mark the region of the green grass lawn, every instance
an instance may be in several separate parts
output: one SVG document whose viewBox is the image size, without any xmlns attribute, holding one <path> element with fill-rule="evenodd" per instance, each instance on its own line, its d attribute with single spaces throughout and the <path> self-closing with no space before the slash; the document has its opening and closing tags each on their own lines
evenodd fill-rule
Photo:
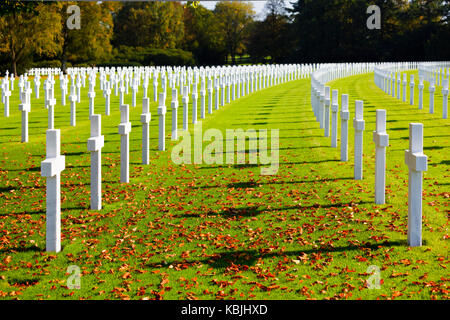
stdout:
<svg viewBox="0 0 450 320">
<path fill-rule="evenodd" d="M 29 143 L 20 143 L 20 118 L 17 82 L 11 101 L 11 116 L 0 121 L 0 298 L 5 299 L 348 299 L 448 299 L 449 267 L 448 229 L 450 128 L 447 120 L 442 119 L 441 87 L 436 89 L 435 114 L 428 114 L 428 84 L 425 89 L 423 110 L 414 107 L 390 97 L 375 86 L 372 73 L 349 77 L 331 82 L 331 87 L 349 95 L 351 119 L 354 115 L 354 100 L 364 99 L 364 180 L 353 181 L 353 126 L 349 124 L 349 162 L 340 162 L 340 149 L 330 148 L 330 139 L 324 137 L 311 109 L 309 79 L 298 80 L 256 92 L 222 107 L 203 121 L 203 129 L 218 128 L 225 134 L 225 129 L 280 129 L 280 167 L 277 175 L 261 176 L 259 165 L 174 165 L 171 160 L 171 150 L 175 143 L 170 140 L 171 112 L 168 100 L 166 117 L 167 151 L 157 152 L 158 121 L 155 102 L 151 101 L 151 165 L 141 165 L 141 103 L 135 108 L 130 107 L 132 130 L 130 136 L 130 184 L 120 184 L 120 139 L 117 128 L 120 121 L 119 98 L 111 94 L 111 116 L 104 116 L 104 100 L 97 84 L 94 110 L 102 115 L 102 132 L 105 136 L 105 145 L 102 151 L 103 210 L 89 210 L 90 156 L 86 146 L 89 133 L 87 86 L 82 92 L 82 103 L 77 106 L 77 127 L 70 127 L 70 105 L 60 106 L 59 80 L 54 84 L 58 102 L 55 113 L 55 127 L 61 129 L 62 152 L 66 157 L 66 167 L 61 176 L 62 204 L 62 251 L 57 254 L 45 252 L 45 178 L 40 177 L 40 163 L 45 157 L 45 132 L 47 125 L 47 111 L 44 106 L 42 85 L 40 100 L 32 99 L 29 121 Z M 408 168 L 404 163 L 404 150 L 408 148 L 408 127 L 410 122 L 424 123 L 424 151 L 429 161 L 428 171 L 424 173 L 423 212 L 423 247 L 410 248 L 406 245 Z M 375 111 L 379 107 L 387 110 L 387 131 L 390 136 L 390 145 L 387 149 L 386 205 L 374 205 L 374 145 L 371 132 L 375 129 Z M 74 264 L 82 270 L 81 289 L 67 289 L 67 267 Z M 371 276 L 365 272 L 373 264 L 381 269 L 381 289 L 367 289 L 365 282 Z M 182 107 L 180 98 L 179 129 L 182 125 Z M 131 90 L 125 101 L 131 104 Z M 136 101 L 142 101 L 142 88 Z M 149 98 L 154 96 L 149 87 Z"/>
</svg>

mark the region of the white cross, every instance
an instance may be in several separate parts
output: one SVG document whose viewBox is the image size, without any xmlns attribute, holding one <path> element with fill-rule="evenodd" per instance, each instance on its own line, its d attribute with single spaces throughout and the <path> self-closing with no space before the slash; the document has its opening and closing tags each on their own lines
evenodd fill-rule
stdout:
<svg viewBox="0 0 450 320">
<path fill-rule="evenodd" d="M 120 105 L 121 115 L 121 123 L 119 124 L 118 131 L 121 136 L 121 176 L 120 181 L 123 183 L 129 183 L 129 134 L 131 130 L 131 122 L 129 122 L 129 105 Z"/>
<path fill-rule="evenodd" d="M 172 128 L 171 139 L 174 141 L 178 139 L 177 120 L 178 100 L 177 89 L 175 88 L 173 89 L 172 90 L 172 99 L 171 103 L 172 115 Z"/>
<path fill-rule="evenodd" d="M 373 131 L 373 140 L 375 144 L 376 148 L 376 157 L 375 172 L 375 204 L 384 204 L 385 202 L 385 149 L 389 144 L 389 137 L 386 131 L 386 110 L 380 109 L 376 109 L 376 131 Z"/>
<path fill-rule="evenodd" d="M 4 115 L 5 117 L 9 117 L 9 98 L 11 95 L 11 91 L 7 90 L 5 90 L 4 93 Z"/>
<path fill-rule="evenodd" d="M 348 161 L 348 121 L 350 117 L 349 118 L 348 99 L 348 95 L 346 94 L 342 94 L 341 99 L 342 106 L 340 114 L 341 122 L 341 161 Z"/>
<path fill-rule="evenodd" d="M 91 117 L 91 136 L 87 142 L 87 148 L 91 153 L 91 199 L 90 206 L 92 210 L 101 210 L 102 206 L 101 195 L 101 150 L 104 145 L 104 137 L 101 133 L 101 115 L 93 114 Z"/>
<path fill-rule="evenodd" d="M 52 90 L 51 92 L 50 90 L 50 95 L 48 98 L 48 103 L 47 101 L 48 109 L 48 129 L 54 129 L 54 107 L 56 104 L 56 99 L 54 99 Z"/>
<path fill-rule="evenodd" d="M 365 126 L 365 122 L 363 119 L 363 101 L 357 100 L 355 103 L 355 117 L 353 121 L 354 131 L 355 129 L 354 138 L 354 162 L 355 160 L 354 167 L 354 180 L 361 180 L 363 177 L 363 133 Z"/>
<path fill-rule="evenodd" d="M 157 109 L 157 111 L 159 118 L 159 132 L 158 147 L 159 151 L 164 151 L 165 149 L 165 119 L 166 109 L 165 102 L 164 97 L 165 99 L 165 95 L 164 93 L 160 93 L 159 98 L 159 105 Z"/>
<path fill-rule="evenodd" d="M 330 88 L 329 86 L 325 86 L 324 105 L 324 130 L 324 136 L 329 138 L 330 134 Z"/>
<path fill-rule="evenodd" d="M 448 103 L 449 85 L 449 79 L 447 78 L 448 79 L 443 79 L 442 84 L 443 106 L 443 119 L 447 119 L 448 115 Z"/>
<path fill-rule="evenodd" d="M 141 122 L 143 127 L 142 142 L 142 163 L 145 164 L 149 164 L 149 124 L 151 119 L 151 115 L 149 105 L 150 101 L 147 97 L 143 98 L 143 107 L 141 117 Z"/>
<path fill-rule="evenodd" d="M 183 95 L 182 99 L 183 109 L 183 130 L 186 131 L 188 130 L 188 105 L 189 101 L 188 90 L 188 86 L 184 86 L 183 89 Z"/>
<path fill-rule="evenodd" d="M 432 79 L 430 83 L 429 90 L 430 97 L 429 108 L 429 113 L 432 114 L 434 113 L 434 98 L 435 86 L 434 79 Z"/>
<path fill-rule="evenodd" d="M 198 95 L 196 91 L 196 86 L 194 86 L 194 89 L 192 95 L 192 123 L 195 124 L 197 123 L 197 101 Z"/>
<path fill-rule="evenodd" d="M 423 109 L 423 98 L 424 82 L 423 84 L 424 79 L 423 76 L 419 76 L 419 83 L 418 87 L 419 91 L 419 98 L 418 107 L 419 109 Z"/>
<path fill-rule="evenodd" d="M 105 113 L 108 117 L 110 114 L 110 93 L 111 95 L 110 83 L 108 82 L 107 81 L 104 87 L 105 107 Z"/>
<path fill-rule="evenodd" d="M 409 149 L 405 151 L 405 163 L 409 167 L 408 200 L 408 244 L 411 246 L 422 246 L 422 171 L 427 171 L 427 156 L 423 154 L 423 124 L 417 123 L 410 123 L 409 128 Z"/>
<path fill-rule="evenodd" d="M 60 174 L 65 168 L 65 156 L 60 155 L 60 129 L 51 129 L 46 131 L 46 159 L 41 162 L 41 175 L 46 178 L 46 251 L 55 252 L 61 251 L 61 208 L 60 199 L 61 195 L 60 182 Z"/>
<path fill-rule="evenodd" d="M 338 90 L 332 90 L 332 99 L 331 110 L 332 114 L 331 119 L 331 147 L 337 148 L 337 130 L 338 132 L 337 124 L 338 126 L 337 119 L 337 115 L 339 107 L 338 102 Z"/>
</svg>

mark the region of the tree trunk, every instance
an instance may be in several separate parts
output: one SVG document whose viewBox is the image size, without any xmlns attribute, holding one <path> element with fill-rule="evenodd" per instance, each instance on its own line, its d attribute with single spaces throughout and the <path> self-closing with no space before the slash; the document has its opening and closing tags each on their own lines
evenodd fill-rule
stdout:
<svg viewBox="0 0 450 320">
<path fill-rule="evenodd" d="M 15 49 L 12 46 L 11 55 L 11 60 L 12 64 L 13 72 L 16 77 L 17 73 L 17 62 Z"/>
<path fill-rule="evenodd" d="M 15 46 L 13 37 L 11 37 L 11 56 L 13 72 L 15 77 L 17 76 L 17 60 Z M 17 12 L 13 11 L 13 22 L 16 22 L 16 13 Z M 14 25 L 16 24 L 14 23 L 10 23 Z"/>
<path fill-rule="evenodd" d="M 67 69 L 67 56 L 65 52 L 64 51 L 61 57 L 61 68 L 63 73 L 65 74 Z"/>
</svg>

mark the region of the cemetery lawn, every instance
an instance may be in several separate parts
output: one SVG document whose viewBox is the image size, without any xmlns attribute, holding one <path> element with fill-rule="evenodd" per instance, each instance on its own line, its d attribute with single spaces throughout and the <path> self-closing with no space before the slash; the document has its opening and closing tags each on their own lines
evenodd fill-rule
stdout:
<svg viewBox="0 0 450 320">
<path fill-rule="evenodd" d="M 69 99 L 62 108 L 58 79 L 56 85 L 55 127 L 61 129 L 62 152 L 66 157 L 66 167 L 61 176 L 62 222 L 62 250 L 59 254 L 45 252 L 45 178 L 40 177 L 40 163 L 45 157 L 45 134 L 47 119 L 41 84 L 41 99 L 36 99 L 33 90 L 29 118 L 29 143 L 20 143 L 20 119 L 17 80 L 10 104 L 11 116 L 0 121 L 0 299 L 449 299 L 449 173 L 450 129 L 448 120 L 443 120 L 441 87 L 437 87 L 435 114 L 428 114 L 428 83 L 425 90 L 423 111 L 414 106 L 399 101 L 383 93 L 373 82 L 373 74 L 348 77 L 332 82 L 331 87 L 349 95 L 351 119 L 354 115 L 354 100 L 364 99 L 364 180 L 353 181 L 353 125 L 349 124 L 349 162 L 339 162 L 340 150 L 329 147 L 330 139 L 324 137 L 311 109 L 309 79 L 298 80 L 256 92 L 222 107 L 203 121 L 203 132 L 208 128 L 229 129 L 280 129 L 280 166 L 277 176 L 261 176 L 259 165 L 174 165 L 171 160 L 171 150 L 175 143 L 167 139 L 167 152 L 157 152 L 157 103 L 151 101 L 151 165 L 141 165 L 141 122 L 142 104 L 130 109 L 132 128 L 130 136 L 130 184 L 120 184 L 120 146 L 117 126 L 121 122 L 117 96 L 111 94 L 111 116 L 104 116 L 104 100 L 97 81 L 95 104 L 96 113 L 102 113 L 102 134 L 106 137 L 102 153 L 103 210 L 89 210 L 90 156 L 86 146 L 89 135 L 87 87 L 82 90 L 82 103 L 77 105 L 77 127 L 70 127 Z M 408 148 L 408 126 L 411 121 L 424 123 L 424 152 L 428 157 L 428 171 L 423 174 L 423 247 L 410 248 L 406 245 L 408 169 L 404 162 L 404 150 Z M 387 149 L 386 205 L 374 205 L 374 145 L 372 138 L 377 107 L 387 109 L 387 131 L 390 136 L 390 145 Z M 82 270 L 81 289 L 69 289 L 67 267 L 77 265 Z M 381 289 L 367 289 L 368 266 L 380 267 Z M 171 110 L 167 101 L 166 134 L 170 134 Z M 179 129 L 182 123 L 182 107 L 180 98 Z M 131 104 L 131 90 L 125 101 Z M 137 101 L 143 101 L 141 88 Z"/>
</svg>

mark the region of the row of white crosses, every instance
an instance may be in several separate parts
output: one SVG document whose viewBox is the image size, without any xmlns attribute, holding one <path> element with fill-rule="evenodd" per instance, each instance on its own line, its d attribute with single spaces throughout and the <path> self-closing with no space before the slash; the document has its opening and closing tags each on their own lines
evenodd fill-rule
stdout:
<svg viewBox="0 0 450 320">
<path fill-rule="evenodd" d="M 438 63 L 426 63 L 386 64 L 374 69 L 374 80 L 376 85 L 386 93 L 391 95 L 404 102 L 407 102 L 407 87 L 409 86 L 410 90 L 409 97 L 410 95 L 409 104 L 414 106 L 414 90 L 415 86 L 414 75 L 410 75 L 409 85 L 407 79 L 407 74 L 403 74 L 403 81 L 401 81 L 401 70 L 419 69 L 419 82 L 418 87 L 419 91 L 418 102 L 418 108 L 423 110 L 423 91 L 425 87 L 424 81 L 429 81 L 429 113 L 432 114 L 435 112 L 434 104 L 435 85 L 441 85 L 443 98 L 442 111 L 442 115 L 444 119 L 448 119 L 448 103 L 450 66 L 450 62 L 440 62 Z M 402 96 L 400 93 L 403 87 Z"/>
<path fill-rule="evenodd" d="M 165 151 L 165 124 L 167 79 L 172 89 L 172 139 L 177 140 L 177 116 L 178 100 L 176 82 L 183 90 L 182 100 L 183 106 L 183 129 L 188 131 L 188 107 L 190 86 L 193 85 L 192 94 L 193 103 L 192 116 L 192 123 L 197 123 L 197 85 L 201 82 L 201 109 L 200 118 L 205 119 L 206 80 L 208 82 L 209 100 L 209 113 L 212 113 L 212 83 L 216 83 L 216 110 L 225 103 L 225 91 L 226 85 L 228 90 L 227 103 L 234 99 L 271 85 L 295 79 L 300 76 L 306 76 L 306 73 L 299 72 L 300 68 L 286 68 L 282 65 L 280 70 L 271 69 L 272 73 L 267 76 L 262 73 L 250 76 L 250 72 L 243 71 L 234 73 L 234 78 L 243 80 L 237 80 L 233 86 L 233 73 L 222 73 L 218 70 L 201 72 L 197 70 L 185 72 L 181 69 L 177 76 L 161 72 L 162 76 L 163 90 L 156 99 L 159 104 L 157 110 L 159 121 L 159 129 L 158 150 Z M 109 96 L 113 86 L 121 94 L 120 103 L 121 121 L 118 127 L 118 132 L 121 136 L 120 169 L 120 182 L 129 183 L 129 137 L 131 130 L 131 124 L 129 116 L 130 106 L 122 103 L 130 81 L 133 94 L 132 105 L 136 104 L 136 92 L 143 76 L 142 84 L 144 89 L 143 107 L 141 116 L 142 130 L 142 164 L 149 164 L 149 124 L 151 119 L 150 108 L 150 99 L 146 97 L 150 72 L 146 73 L 141 70 L 133 70 L 135 74 L 121 70 L 116 74 L 100 73 L 100 87 L 103 91 L 106 102 L 105 114 L 110 115 Z M 42 176 L 47 177 L 47 251 L 54 251 L 59 252 L 61 248 L 60 218 L 61 214 L 60 199 L 60 175 L 65 167 L 65 158 L 60 153 L 60 131 L 53 128 L 54 107 L 56 103 L 54 96 L 54 72 L 38 72 L 34 70 L 35 75 L 48 74 L 49 76 L 45 83 L 46 105 L 49 109 L 49 127 L 47 131 L 47 157 L 42 163 Z M 87 143 L 87 148 L 91 153 L 91 209 L 100 210 L 102 206 L 101 197 L 101 150 L 104 145 L 104 138 L 101 134 L 101 116 L 94 113 L 94 105 L 96 70 L 88 70 L 84 75 L 73 72 L 69 73 L 72 83 L 69 98 L 71 105 L 71 126 L 76 124 L 75 113 L 76 103 L 80 101 L 80 88 L 87 77 L 89 81 L 89 116 L 91 123 L 91 135 Z M 67 94 L 67 87 L 70 81 L 68 76 L 60 75 L 62 82 L 60 88 L 63 95 Z M 24 108 L 29 111 L 29 97 L 30 91 L 25 90 L 26 94 L 23 102 Z M 158 73 L 154 73 L 152 79 L 158 79 Z M 153 91 L 158 92 L 157 81 Z M 259 83 L 253 82 L 252 78 L 259 79 Z M 221 103 L 218 97 L 222 90 Z M 66 103 L 63 97 L 62 104 Z"/>
<path fill-rule="evenodd" d="M 413 246 L 421 246 L 422 242 L 422 172 L 427 170 L 427 156 L 423 154 L 423 125 L 419 123 L 411 123 L 409 127 L 410 132 L 409 149 L 405 151 L 405 162 L 409 169 L 408 212 L 408 245 Z M 337 90 L 332 90 L 332 98 L 330 102 L 330 88 L 324 84 L 334 79 L 354 73 L 351 66 L 340 64 L 336 65 L 332 64 L 322 68 L 312 73 L 311 78 L 311 100 L 312 108 L 318 122 L 325 132 L 325 136 L 329 137 L 329 111 L 330 103 L 332 112 L 331 121 L 331 147 L 337 147 L 337 128 L 338 96 Z M 375 204 L 385 204 L 385 185 L 386 149 L 389 145 L 389 136 L 386 131 L 386 110 L 376 109 L 376 129 L 373 133 L 373 141 L 375 145 Z M 353 120 L 354 134 L 354 180 L 363 179 L 363 132 L 365 128 L 363 100 L 355 100 L 355 116 Z M 341 161 L 348 161 L 348 122 L 349 118 L 348 95 L 341 94 L 342 109 L 340 114 L 341 122 Z M 361 64 L 358 73 L 369 72 L 377 69 L 381 70 L 385 66 L 378 64 Z M 417 65 L 417 63 L 405 63 L 395 66 L 399 68 L 410 68 Z M 383 89 L 387 88 L 383 82 L 379 83 Z M 404 89 L 404 99 L 406 94 Z"/>
<path fill-rule="evenodd" d="M 81 102 L 80 88 L 85 86 L 88 77 L 90 89 L 88 94 L 90 106 L 90 117 L 93 113 L 93 105 L 96 91 L 91 87 L 95 85 L 96 74 L 100 72 L 100 87 L 105 98 L 105 115 L 109 114 L 109 105 L 111 89 L 115 88 L 115 94 L 120 94 L 120 106 L 124 101 L 124 95 L 128 93 L 129 83 L 132 88 L 132 107 L 136 106 L 136 96 L 143 77 L 144 97 L 147 97 L 148 80 L 153 76 L 154 94 L 153 100 L 157 102 L 158 92 L 158 78 L 161 74 L 161 82 L 165 96 L 168 87 L 173 88 L 178 86 L 178 92 L 183 93 L 182 89 L 187 85 L 189 94 L 191 85 L 198 85 L 200 76 L 202 88 L 200 92 L 202 107 L 206 98 L 205 77 L 207 77 L 208 85 L 208 93 L 212 94 L 214 90 L 211 84 L 215 84 L 216 96 L 215 110 L 226 102 L 224 93 L 226 86 L 229 92 L 226 98 L 227 104 L 235 98 L 237 86 L 237 97 L 247 94 L 270 85 L 277 84 L 284 81 L 307 77 L 313 69 L 313 65 L 289 65 L 285 66 L 261 66 L 235 67 L 190 68 L 166 67 L 117 68 L 117 74 L 115 68 L 84 68 L 68 69 L 68 76 L 62 75 L 58 69 L 31 69 L 30 74 L 35 75 L 35 90 L 38 98 L 39 93 L 40 75 L 46 73 L 49 77 L 44 84 L 46 106 L 48 109 L 48 99 L 47 95 L 50 89 L 54 92 L 54 75 L 60 75 L 61 103 L 64 107 L 66 100 L 66 94 L 69 93 L 69 99 L 71 103 L 71 124 L 75 125 L 76 104 Z M 194 89 L 193 99 L 197 103 L 198 93 Z M 69 77 L 73 82 L 68 91 Z M 193 116 L 194 122 L 197 116 L 194 112 Z M 222 95 L 219 101 L 220 91 L 222 91 Z M 77 99 L 73 99 L 76 93 Z"/>
<path fill-rule="evenodd" d="M 94 101 L 96 94 L 95 89 L 97 72 L 100 72 L 100 87 L 105 98 L 105 114 L 110 115 L 110 101 L 111 87 L 115 87 L 117 94 L 120 90 L 120 106 L 124 101 L 124 96 L 128 90 L 128 84 L 131 83 L 133 95 L 132 106 L 136 106 L 136 96 L 141 79 L 143 77 L 144 98 L 146 94 L 149 77 L 154 76 L 154 100 L 158 93 L 158 75 L 161 74 L 163 90 L 165 101 L 167 86 L 171 87 L 173 93 L 182 92 L 183 108 L 183 130 L 188 130 L 188 114 L 189 92 L 193 86 L 192 99 L 193 103 L 192 116 L 192 124 L 197 122 L 198 86 L 201 82 L 200 101 L 201 110 L 200 117 L 205 119 L 206 87 L 206 81 L 208 85 L 208 113 L 212 113 L 213 107 L 217 110 L 225 104 L 225 94 L 227 103 L 254 91 L 289 80 L 305 77 L 318 66 L 304 65 L 278 65 L 274 66 L 219 67 L 205 68 L 153 68 L 119 68 L 117 75 L 115 69 L 70 69 L 67 75 L 63 75 L 58 69 L 32 69 L 29 74 L 34 74 L 34 86 L 37 99 L 40 89 L 40 74 L 49 75 L 44 82 L 45 106 L 48 110 L 48 129 L 54 129 L 54 116 L 56 103 L 55 94 L 55 74 L 60 76 L 61 105 L 66 106 L 66 95 L 69 94 L 70 108 L 70 126 L 76 126 L 76 103 L 81 103 L 81 87 L 86 85 L 86 79 L 89 79 L 89 118 L 94 114 Z M 27 80 L 28 74 L 20 76 L 19 83 L 21 103 L 20 109 L 23 113 L 22 120 L 22 142 L 28 142 L 28 114 L 31 110 L 31 101 L 29 96 L 31 89 Z M 5 115 L 9 117 L 9 97 L 11 93 L 7 88 L 5 77 L 2 82 L 2 91 L 5 103 Z M 166 149 L 161 137 L 158 145 L 160 150 Z M 159 108 L 163 113 L 159 114 L 160 119 L 165 119 L 165 108 Z M 172 119 L 175 126 L 172 130 L 176 141 L 176 120 Z M 173 103 L 174 111 L 178 107 L 177 103 Z M 180 87 L 177 91 L 175 87 L 177 83 Z M 215 105 L 213 101 L 213 95 L 215 91 Z M 174 95 L 172 101 L 177 101 Z M 71 81 L 70 90 L 67 89 Z M 24 98 L 28 94 L 26 102 Z"/>
<path fill-rule="evenodd" d="M 9 74 L 6 74 L 6 75 L 2 80 L 0 85 L 2 98 L 2 103 L 4 103 L 4 115 L 5 117 L 9 117 L 10 112 L 9 108 L 11 92 L 9 89 L 11 83 L 11 88 L 13 88 L 14 82 L 14 76 L 12 73 L 11 78 L 11 79 L 8 78 Z"/>
</svg>

